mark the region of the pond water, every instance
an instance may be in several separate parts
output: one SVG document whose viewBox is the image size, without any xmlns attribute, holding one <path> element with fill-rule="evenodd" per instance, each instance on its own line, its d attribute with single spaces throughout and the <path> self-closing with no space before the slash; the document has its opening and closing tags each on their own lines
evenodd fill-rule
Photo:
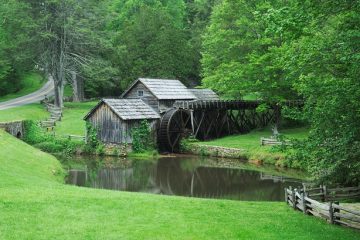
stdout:
<svg viewBox="0 0 360 240">
<path fill-rule="evenodd" d="M 144 160 L 113 158 L 83 158 L 76 157 L 69 159 L 62 159 L 63 164 L 69 171 L 67 179 L 67 183 L 79 186 L 126 191 L 185 196 L 194 197 L 257 201 L 283 201 L 284 197 L 284 188 L 290 186 L 301 186 L 305 175 L 300 172 L 261 166 L 245 163 L 238 160 L 203 158 L 188 156 L 177 156 L 173 157 L 165 157 L 154 160 Z"/>
</svg>

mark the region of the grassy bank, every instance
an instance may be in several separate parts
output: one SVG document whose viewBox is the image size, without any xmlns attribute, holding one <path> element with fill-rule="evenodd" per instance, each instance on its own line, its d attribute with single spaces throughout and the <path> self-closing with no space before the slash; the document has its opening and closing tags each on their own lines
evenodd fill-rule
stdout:
<svg viewBox="0 0 360 240">
<path fill-rule="evenodd" d="M 38 90 L 42 87 L 45 82 L 45 81 L 41 75 L 37 73 L 29 73 L 27 74 L 22 76 L 21 79 L 21 90 L 15 93 L 10 94 L 3 96 L 0 97 L 0 102 L 6 101 L 15 98 L 19 97 L 24 96 Z"/>
<path fill-rule="evenodd" d="M 272 134 L 270 129 L 266 128 L 261 130 L 255 130 L 247 134 L 236 135 L 228 136 L 210 141 L 207 141 L 191 143 L 190 144 L 201 150 L 203 154 L 206 154 L 206 146 L 217 146 L 221 147 L 230 148 L 240 149 L 241 154 L 238 157 L 247 159 L 251 161 L 268 163 L 271 164 L 275 164 L 281 166 L 286 166 L 287 164 L 284 153 L 274 150 L 274 147 L 268 146 L 261 146 L 260 141 L 261 137 L 269 138 Z M 307 137 L 308 132 L 308 128 L 292 128 L 290 129 L 283 129 L 279 132 L 288 139 L 303 139 Z M 200 148 L 203 146 L 203 149 Z"/>
<path fill-rule="evenodd" d="M 63 117 L 61 121 L 57 123 L 55 130 L 57 134 L 62 135 L 70 134 L 73 135 L 84 135 L 85 133 L 85 122 L 83 119 L 86 114 L 98 103 L 96 102 L 86 102 L 80 103 L 66 102 L 64 105 L 63 113 Z"/>
<path fill-rule="evenodd" d="M 284 203 L 268 202 L 244 202 L 176 197 L 81 188 L 62 184 L 61 179 L 63 175 L 59 164 L 55 158 L 36 149 L 0 131 L 0 239 L 316 239 L 349 239 L 353 240 L 360 237 L 359 233 L 351 230 L 328 224 L 318 219 L 306 216 L 287 207 Z"/>
<path fill-rule="evenodd" d="M 4 122 L 20 120 L 44 120 L 49 117 L 49 113 L 45 110 L 43 105 L 34 103 L 35 104 L 30 104 L 18 107 L 8 109 L 0 111 L 0 122 Z"/>
</svg>

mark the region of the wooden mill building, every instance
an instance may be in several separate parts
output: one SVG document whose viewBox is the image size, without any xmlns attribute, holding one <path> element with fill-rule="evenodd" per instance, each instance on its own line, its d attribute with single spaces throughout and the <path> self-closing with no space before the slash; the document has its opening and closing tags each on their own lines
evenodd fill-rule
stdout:
<svg viewBox="0 0 360 240">
<path fill-rule="evenodd" d="M 209 100 L 219 100 L 219 98 L 211 89 L 189 89 L 178 80 L 160 79 L 139 78 L 131 84 L 129 88 L 122 94 L 120 99 L 103 99 L 85 116 L 84 120 L 91 123 L 98 131 L 98 138 L 105 143 L 132 143 L 131 132 L 133 128 L 138 126 L 141 121 L 145 119 L 149 121 L 153 131 L 153 135 L 156 136 L 157 130 L 161 116 L 170 109 L 171 109 L 176 101 Z"/>
<path fill-rule="evenodd" d="M 212 90 L 208 89 L 189 89 L 183 84 L 179 80 L 159 79 L 139 78 L 122 94 L 121 98 L 132 99 L 141 99 L 154 109 L 156 112 L 162 113 L 166 111 L 174 105 L 175 101 L 188 100 L 195 100 L 200 99 L 196 96 L 206 97 L 211 95 L 212 100 L 216 95 Z M 203 90 L 207 91 L 202 93 Z"/>
<path fill-rule="evenodd" d="M 160 115 L 140 99 L 102 99 L 84 118 L 87 122 L 91 123 L 93 127 L 97 129 L 98 139 L 105 143 L 132 143 L 131 131 L 135 127 L 139 126 L 140 122 L 145 119 L 149 121 L 151 128 L 155 131 L 157 120 L 160 120 Z"/>
</svg>

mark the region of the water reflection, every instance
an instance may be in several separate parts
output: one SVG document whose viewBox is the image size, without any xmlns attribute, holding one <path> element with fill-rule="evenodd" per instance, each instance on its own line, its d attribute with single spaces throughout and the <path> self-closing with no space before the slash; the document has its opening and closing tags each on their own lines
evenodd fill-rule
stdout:
<svg viewBox="0 0 360 240">
<path fill-rule="evenodd" d="M 202 160 L 194 158 L 162 158 L 157 161 L 129 160 L 120 161 L 114 166 L 86 164 L 83 170 L 70 169 L 67 182 L 74 185 L 117 190 L 155 193 L 159 194 L 228 199 L 241 200 L 283 201 L 284 196 L 283 188 L 292 185 L 301 185 L 301 180 L 256 170 L 257 169 L 231 168 L 213 160 Z"/>
</svg>

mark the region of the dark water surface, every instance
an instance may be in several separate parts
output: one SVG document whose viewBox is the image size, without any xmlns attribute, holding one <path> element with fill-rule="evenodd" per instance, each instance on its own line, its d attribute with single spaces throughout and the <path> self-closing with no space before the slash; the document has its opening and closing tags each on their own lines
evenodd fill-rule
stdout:
<svg viewBox="0 0 360 240">
<path fill-rule="evenodd" d="M 178 156 L 174 157 L 166 157 L 155 160 L 134 160 L 115 158 L 79 158 L 63 159 L 62 161 L 65 167 L 69 169 L 69 174 L 66 183 L 80 186 L 136 192 L 142 192 L 171 195 L 208 198 L 232 199 L 236 200 L 283 201 L 284 197 L 284 188 L 290 186 L 300 186 L 304 178 L 304 174 L 300 172 L 278 169 L 271 167 L 258 166 L 241 162 L 237 160 L 202 158 L 190 156 Z"/>
</svg>

